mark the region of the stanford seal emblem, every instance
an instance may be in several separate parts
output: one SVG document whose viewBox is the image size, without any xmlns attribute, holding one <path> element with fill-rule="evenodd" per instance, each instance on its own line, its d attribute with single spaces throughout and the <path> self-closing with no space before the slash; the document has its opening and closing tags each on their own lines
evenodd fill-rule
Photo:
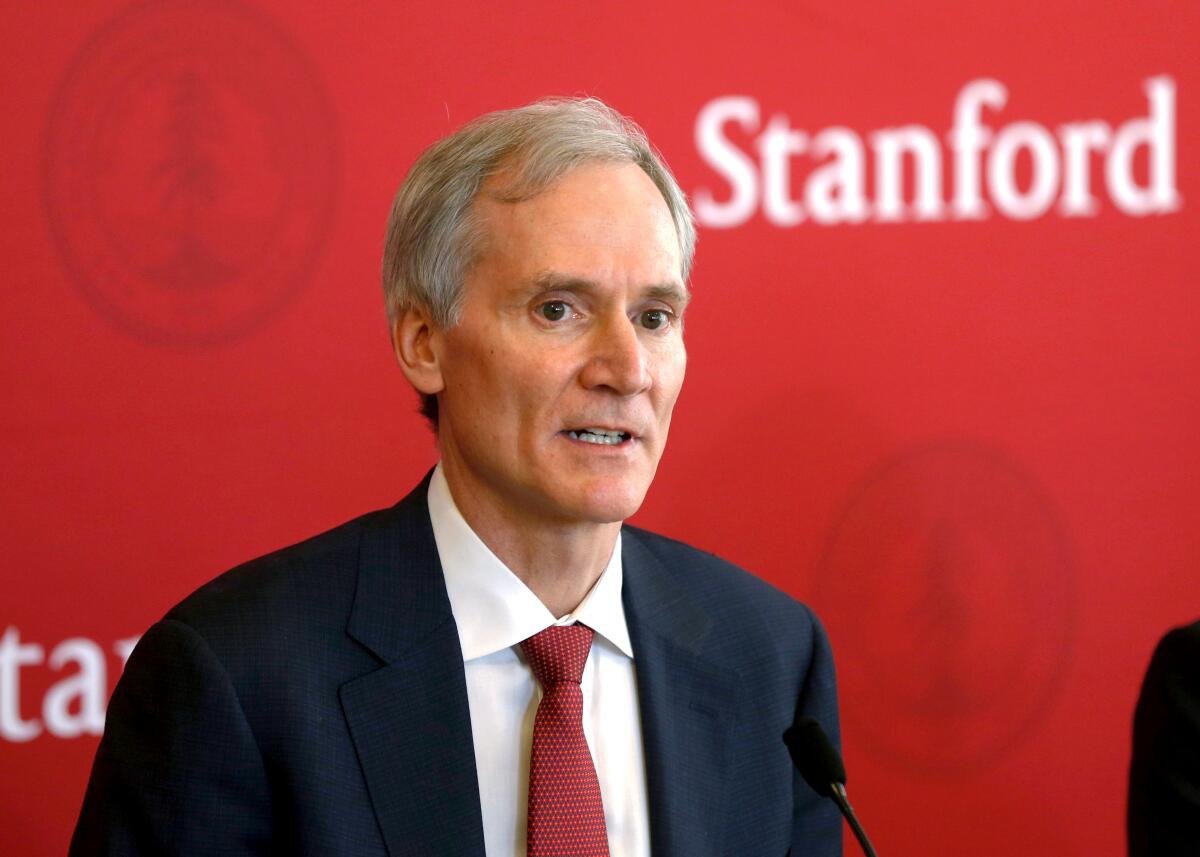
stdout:
<svg viewBox="0 0 1200 857">
<path fill-rule="evenodd" d="M 79 52 L 57 93 L 45 140 L 44 193 L 52 232 L 64 264 L 92 306 L 114 324 L 144 340 L 168 347 L 204 346 L 239 339 L 281 309 L 309 277 L 328 234 L 336 197 L 337 137 L 333 111 L 309 59 L 267 17 L 231 0 L 159 0 L 132 8 L 99 30 Z"/>
<path fill-rule="evenodd" d="M 1030 477 L 1000 452 L 972 443 L 946 443 L 911 450 L 884 462 L 863 481 L 828 540 L 815 600 L 829 618 L 838 657 L 845 715 L 858 741 L 884 760 L 937 776 L 970 771 L 1005 756 L 1041 719 L 1059 691 L 1072 640 L 1076 593 L 1071 549 L 1053 506 Z"/>
</svg>

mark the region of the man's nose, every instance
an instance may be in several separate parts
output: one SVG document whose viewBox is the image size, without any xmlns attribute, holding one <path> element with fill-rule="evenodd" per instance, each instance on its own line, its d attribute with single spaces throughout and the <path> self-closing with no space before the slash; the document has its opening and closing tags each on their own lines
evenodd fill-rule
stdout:
<svg viewBox="0 0 1200 857">
<path fill-rule="evenodd" d="M 581 382 L 589 389 L 607 389 L 621 396 L 630 396 L 647 390 L 652 384 L 645 347 L 638 335 L 638 330 L 633 321 L 624 315 L 607 321 L 595 330 L 590 346 L 591 354 L 581 373 Z"/>
</svg>

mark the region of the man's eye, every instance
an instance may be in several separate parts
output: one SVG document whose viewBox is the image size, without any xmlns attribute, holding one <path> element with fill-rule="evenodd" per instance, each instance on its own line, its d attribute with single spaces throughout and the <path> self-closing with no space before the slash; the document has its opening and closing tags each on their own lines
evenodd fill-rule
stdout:
<svg viewBox="0 0 1200 857">
<path fill-rule="evenodd" d="M 566 317 L 567 313 L 567 304 L 563 301 L 549 301 L 540 305 L 539 311 L 546 320 L 553 321 L 559 321 Z"/>
<path fill-rule="evenodd" d="M 643 327 L 652 330 L 660 329 L 668 324 L 670 320 L 670 315 L 667 311 L 660 309 L 652 309 L 641 312 L 640 321 Z"/>
</svg>

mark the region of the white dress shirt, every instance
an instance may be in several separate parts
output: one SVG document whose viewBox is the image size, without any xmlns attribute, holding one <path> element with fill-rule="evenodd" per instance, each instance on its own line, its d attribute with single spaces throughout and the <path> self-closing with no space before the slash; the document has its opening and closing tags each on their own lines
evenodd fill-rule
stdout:
<svg viewBox="0 0 1200 857">
<path fill-rule="evenodd" d="M 621 601 L 622 571 L 620 535 L 605 571 L 575 611 L 557 620 L 539 599 L 491 551 L 473 531 L 457 509 L 439 463 L 427 492 L 431 521 L 463 653 L 481 803 L 486 853 L 491 857 L 525 857 L 528 778 L 534 717 L 542 692 L 519 647 L 519 643 L 550 626 L 582 622 L 596 632 L 582 678 L 583 728 L 599 778 L 611 857 L 650 857 L 650 846 L 644 758 L 632 648 Z"/>
</svg>

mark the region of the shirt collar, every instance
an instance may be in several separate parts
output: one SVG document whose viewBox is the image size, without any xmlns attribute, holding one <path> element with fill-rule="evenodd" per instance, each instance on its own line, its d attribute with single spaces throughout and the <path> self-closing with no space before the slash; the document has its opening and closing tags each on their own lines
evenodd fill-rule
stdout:
<svg viewBox="0 0 1200 857">
<path fill-rule="evenodd" d="M 606 569 L 575 611 L 557 620 L 537 597 L 483 542 L 469 526 L 457 508 L 439 462 L 435 469 L 428 490 L 428 506 L 436 543 L 465 662 L 512 647 L 552 625 L 567 625 L 581 621 L 631 659 L 633 654 L 621 598 L 623 571 L 621 556 L 621 538 L 619 532 Z"/>
</svg>

